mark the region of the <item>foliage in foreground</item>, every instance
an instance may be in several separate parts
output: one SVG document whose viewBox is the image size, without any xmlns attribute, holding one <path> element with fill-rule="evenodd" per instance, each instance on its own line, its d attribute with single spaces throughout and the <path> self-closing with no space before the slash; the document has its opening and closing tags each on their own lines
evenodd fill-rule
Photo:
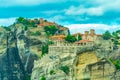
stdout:
<svg viewBox="0 0 120 80">
<path fill-rule="evenodd" d="M 67 66 L 61 66 L 60 69 L 68 75 L 70 71 L 69 67 Z"/>
<path fill-rule="evenodd" d="M 44 55 L 48 53 L 48 44 L 44 45 L 42 47 L 42 55 Z"/>
<path fill-rule="evenodd" d="M 115 45 L 120 45 L 120 40 L 119 42 L 120 36 L 120 30 L 116 30 L 118 31 L 112 33 L 113 40 Z"/>
<path fill-rule="evenodd" d="M 58 29 L 56 26 L 45 26 L 44 29 L 47 35 L 50 36 L 50 35 L 54 35 Z"/>
<path fill-rule="evenodd" d="M 106 31 L 102 36 L 103 39 L 106 40 L 111 39 L 112 36 L 110 32 L 108 31 Z"/>
<path fill-rule="evenodd" d="M 35 31 L 37 32 L 31 32 L 31 35 L 36 36 L 40 36 L 41 34 L 41 32 L 39 31 Z"/>
<path fill-rule="evenodd" d="M 114 60 L 110 59 L 113 64 L 115 65 L 116 69 L 120 70 L 120 60 Z"/>
<path fill-rule="evenodd" d="M 46 78 L 47 77 L 43 76 L 39 79 L 42 80 L 46 80 Z"/>
<path fill-rule="evenodd" d="M 71 35 L 67 35 L 67 37 L 65 39 L 66 41 L 72 43 L 78 40 L 73 36 Z"/>
<path fill-rule="evenodd" d="M 50 70 L 50 75 L 53 75 L 54 74 L 54 70 Z"/>
</svg>

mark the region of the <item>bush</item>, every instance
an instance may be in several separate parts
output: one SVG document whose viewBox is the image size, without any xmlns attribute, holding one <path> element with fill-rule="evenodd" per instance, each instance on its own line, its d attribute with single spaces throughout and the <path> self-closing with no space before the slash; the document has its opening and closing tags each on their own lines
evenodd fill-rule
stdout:
<svg viewBox="0 0 120 80">
<path fill-rule="evenodd" d="M 120 71 L 120 60 L 114 60 L 110 59 L 113 64 L 115 65 L 116 69 L 119 69 Z"/>
<path fill-rule="evenodd" d="M 11 31 L 10 27 L 2 27 L 7 31 Z"/>
<path fill-rule="evenodd" d="M 47 45 L 43 45 L 42 48 L 42 55 L 44 55 L 48 53 L 48 45 L 46 44 Z"/>
<path fill-rule="evenodd" d="M 25 30 L 28 30 L 28 28 L 29 27 L 25 26 L 24 25 L 23 30 L 27 31 Z"/>
<path fill-rule="evenodd" d="M 61 66 L 60 69 L 68 75 L 70 71 L 69 67 L 67 66 Z"/>
<path fill-rule="evenodd" d="M 78 41 L 83 39 L 82 38 L 79 33 L 78 37 Z"/>
<path fill-rule="evenodd" d="M 31 80 L 31 76 L 30 75 L 26 75 L 26 80 Z"/>
<path fill-rule="evenodd" d="M 117 31 L 112 33 L 113 39 L 115 45 L 120 45 L 120 40 L 119 42 L 120 36 L 119 37 L 120 33 L 120 30 Z"/>
<path fill-rule="evenodd" d="M 37 35 L 41 35 L 41 32 L 40 31 L 36 31 L 35 34 Z"/>
<path fill-rule="evenodd" d="M 42 35 L 41 34 L 41 32 L 39 31 L 35 31 L 37 32 L 31 32 L 31 35 L 36 36 Z"/>
<path fill-rule="evenodd" d="M 23 17 L 19 17 L 17 20 L 18 23 L 23 23 L 24 19 Z"/>
<path fill-rule="evenodd" d="M 21 23 L 28 28 L 31 27 L 37 27 L 37 25 L 38 21 L 36 20 L 32 20 L 21 17 L 19 17 L 16 21 L 16 23 Z"/>
<path fill-rule="evenodd" d="M 53 75 L 54 74 L 54 70 L 51 70 L 50 73 L 50 75 Z"/>
<path fill-rule="evenodd" d="M 69 35 L 65 38 L 66 41 L 72 43 L 78 40 L 73 36 Z"/>
<path fill-rule="evenodd" d="M 42 76 L 40 80 L 46 80 L 45 76 Z"/>
<path fill-rule="evenodd" d="M 102 36 L 103 39 L 106 40 L 110 39 L 112 36 L 110 32 L 108 31 L 106 31 Z"/>
<path fill-rule="evenodd" d="M 58 29 L 56 26 L 45 26 L 44 29 L 47 35 L 49 36 L 50 35 L 54 35 Z"/>
</svg>

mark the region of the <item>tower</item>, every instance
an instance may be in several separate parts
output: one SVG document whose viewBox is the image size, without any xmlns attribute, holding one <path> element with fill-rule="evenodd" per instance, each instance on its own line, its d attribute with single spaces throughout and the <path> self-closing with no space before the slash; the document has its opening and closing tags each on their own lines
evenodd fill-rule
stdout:
<svg viewBox="0 0 120 80">
<path fill-rule="evenodd" d="M 91 36 L 95 35 L 95 30 L 93 29 L 90 30 L 90 35 L 93 35 Z"/>
<path fill-rule="evenodd" d="M 43 24 L 44 22 L 43 18 L 40 18 L 40 24 Z"/>
<path fill-rule="evenodd" d="M 84 32 L 86 37 L 87 36 L 89 35 L 89 31 L 86 31 Z"/>
</svg>

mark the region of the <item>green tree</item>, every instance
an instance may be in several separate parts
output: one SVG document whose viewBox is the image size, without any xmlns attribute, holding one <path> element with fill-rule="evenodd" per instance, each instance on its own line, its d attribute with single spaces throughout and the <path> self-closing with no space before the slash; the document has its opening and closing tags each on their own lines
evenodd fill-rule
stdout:
<svg viewBox="0 0 120 80">
<path fill-rule="evenodd" d="M 40 80 L 46 80 L 46 77 L 44 76 L 42 76 Z"/>
<path fill-rule="evenodd" d="M 67 37 L 65 39 L 66 41 L 72 43 L 78 40 L 73 36 L 69 35 L 67 35 Z"/>
<path fill-rule="evenodd" d="M 23 26 L 25 27 L 23 28 L 25 31 L 29 29 L 28 28 L 27 26 Z"/>
<path fill-rule="evenodd" d="M 48 36 L 49 35 L 54 35 L 58 29 L 56 26 L 45 26 L 44 29 Z"/>
<path fill-rule="evenodd" d="M 42 47 L 42 55 L 44 55 L 48 53 L 48 44 L 44 45 Z"/>
<path fill-rule="evenodd" d="M 47 22 L 47 20 L 44 20 L 44 22 Z"/>
<path fill-rule="evenodd" d="M 37 27 L 38 20 L 37 22 L 37 20 L 33 20 L 22 18 L 24 17 L 19 17 L 16 22 L 19 23 L 21 23 L 25 26 L 29 28 L 30 27 Z"/>
<path fill-rule="evenodd" d="M 17 22 L 22 23 L 24 19 L 23 17 L 19 17 L 17 20 Z"/>
<path fill-rule="evenodd" d="M 82 38 L 79 33 L 78 37 L 78 41 L 83 39 Z"/>
<path fill-rule="evenodd" d="M 106 40 L 110 39 L 112 37 L 110 32 L 108 31 L 106 31 L 102 36 L 103 39 Z"/>
<path fill-rule="evenodd" d="M 10 27 L 2 27 L 7 31 L 11 31 Z"/>
<path fill-rule="evenodd" d="M 120 30 L 117 31 L 112 33 L 112 37 L 115 45 L 120 45 L 120 40 L 119 42 L 120 36 Z"/>
<path fill-rule="evenodd" d="M 40 21 L 38 19 L 34 19 L 35 24 L 40 24 Z"/>
</svg>

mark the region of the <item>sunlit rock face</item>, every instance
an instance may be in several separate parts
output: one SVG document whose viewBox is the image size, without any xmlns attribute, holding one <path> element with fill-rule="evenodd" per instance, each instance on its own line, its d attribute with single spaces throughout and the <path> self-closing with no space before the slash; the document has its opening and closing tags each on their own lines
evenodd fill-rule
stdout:
<svg viewBox="0 0 120 80">
<path fill-rule="evenodd" d="M 115 77 L 114 77 L 116 72 L 116 68 L 115 67 L 108 59 L 104 58 L 101 57 L 103 57 L 102 54 L 98 56 L 101 52 L 102 51 L 96 52 L 99 50 L 95 49 L 93 51 L 93 47 L 88 48 L 88 46 L 86 50 L 86 47 L 81 47 L 69 46 L 71 47 L 57 46 L 56 47 L 52 46 L 54 47 L 49 47 L 49 54 L 47 54 L 40 59 L 40 60 L 34 62 L 34 67 L 32 71 L 32 75 L 31 80 L 38 80 L 42 78 L 42 77 L 46 78 L 46 80 L 79 80 L 116 80 L 120 80 Z M 66 74 L 64 71 L 65 70 L 61 70 L 61 66 L 65 66 L 69 67 L 69 73 Z M 54 74 L 50 74 L 51 70 L 54 71 Z"/>
<path fill-rule="evenodd" d="M 84 72 L 86 71 L 84 71 L 87 65 L 98 62 L 98 59 L 94 52 L 85 52 L 81 54 L 80 54 L 77 60 L 76 67 L 75 65 L 74 72 L 75 76 L 77 80 L 80 80 L 85 79 L 85 77 Z M 86 80 L 87 78 L 91 78 L 90 77 L 89 75 L 88 77 L 86 73 Z"/>
<path fill-rule="evenodd" d="M 85 72 L 85 73 L 89 73 L 90 79 L 93 80 L 115 80 L 116 79 L 117 80 L 115 76 L 115 72 L 116 72 L 115 66 L 108 60 L 104 59 L 99 60 L 97 63 L 90 64 L 86 67 Z"/>
</svg>

